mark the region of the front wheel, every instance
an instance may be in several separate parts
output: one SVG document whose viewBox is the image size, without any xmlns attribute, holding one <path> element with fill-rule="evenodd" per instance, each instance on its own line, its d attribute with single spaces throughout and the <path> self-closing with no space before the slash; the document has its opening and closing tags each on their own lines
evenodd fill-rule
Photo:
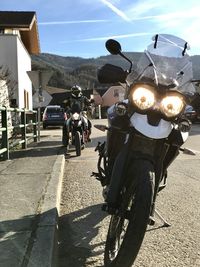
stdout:
<svg viewBox="0 0 200 267">
<path fill-rule="evenodd" d="M 62 142 L 63 146 L 67 147 L 69 143 L 69 134 L 66 127 L 67 126 L 63 126 L 62 133 Z"/>
<path fill-rule="evenodd" d="M 47 127 L 47 125 L 43 123 L 43 129 L 46 129 Z"/>
<path fill-rule="evenodd" d="M 80 132 L 76 131 L 78 132 L 75 132 L 74 140 L 76 152 L 76 155 L 79 156 L 81 155 L 81 141 Z"/>
<path fill-rule="evenodd" d="M 120 206 L 117 214 L 111 216 L 107 237 L 104 256 L 104 263 L 106 267 L 130 267 L 135 260 L 141 246 L 146 230 L 148 223 L 152 205 L 154 188 L 154 173 L 152 164 L 148 161 L 144 160 L 135 160 L 129 167 L 127 173 L 127 182 L 122 188 L 120 195 Z"/>
</svg>

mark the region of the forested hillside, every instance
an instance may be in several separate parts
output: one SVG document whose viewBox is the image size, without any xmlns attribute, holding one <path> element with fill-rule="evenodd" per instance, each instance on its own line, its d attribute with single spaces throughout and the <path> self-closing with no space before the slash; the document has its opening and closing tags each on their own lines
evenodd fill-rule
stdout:
<svg viewBox="0 0 200 267">
<path fill-rule="evenodd" d="M 78 84 L 84 88 L 91 89 L 94 87 L 92 86 L 98 87 L 99 85 L 97 78 L 97 69 L 107 63 L 108 63 L 120 66 L 125 69 L 129 69 L 129 63 L 125 60 L 119 56 L 114 56 L 110 55 L 87 59 L 78 57 L 64 57 L 56 55 L 50 54 L 42 53 L 37 56 L 32 56 L 32 70 L 53 70 L 53 74 L 49 82 L 50 86 L 69 89 L 73 84 Z M 200 56 L 192 56 L 194 75 L 195 79 L 200 78 Z M 136 63 L 141 53 L 133 53 L 125 53 L 132 61 Z"/>
<path fill-rule="evenodd" d="M 97 79 L 97 69 L 107 63 L 117 65 L 123 67 L 124 69 L 129 68 L 129 63 L 123 59 L 119 56 L 114 56 L 110 55 L 97 58 L 86 59 L 78 57 L 65 57 L 49 54 L 43 53 L 37 56 L 33 55 L 32 58 L 32 69 L 35 70 L 41 69 L 44 70 L 53 70 L 53 74 L 48 85 L 61 88 L 70 88 L 73 84 L 78 84 L 84 88 L 90 89 L 99 85 Z M 128 56 L 132 61 L 134 57 L 138 59 L 140 53 L 127 53 Z"/>
</svg>

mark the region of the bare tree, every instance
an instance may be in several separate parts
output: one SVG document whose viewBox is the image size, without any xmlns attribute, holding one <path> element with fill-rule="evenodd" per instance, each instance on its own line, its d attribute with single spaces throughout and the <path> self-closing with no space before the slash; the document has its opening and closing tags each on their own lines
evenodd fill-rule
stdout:
<svg viewBox="0 0 200 267">
<path fill-rule="evenodd" d="M 12 78 L 12 75 L 8 69 L 2 66 L 0 66 L 0 106 L 4 106 L 8 107 L 12 106 L 10 105 L 11 101 L 16 95 L 17 86 L 17 82 Z"/>
<path fill-rule="evenodd" d="M 17 83 L 12 77 L 12 75 L 8 69 L 2 66 L 0 66 L 0 106 L 9 108 L 12 101 L 12 99 L 16 97 Z M 19 122 L 19 114 L 16 115 L 16 113 L 12 116 L 11 112 L 8 112 L 8 126 L 10 126 L 14 125 Z M 12 131 L 11 133 L 10 131 L 9 137 L 11 137 L 14 133 L 16 131 Z M 1 119 L 1 112 L 0 114 L 0 121 Z"/>
</svg>

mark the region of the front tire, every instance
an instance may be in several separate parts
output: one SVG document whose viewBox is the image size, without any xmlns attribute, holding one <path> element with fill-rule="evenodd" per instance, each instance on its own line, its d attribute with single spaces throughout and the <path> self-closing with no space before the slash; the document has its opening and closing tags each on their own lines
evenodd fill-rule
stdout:
<svg viewBox="0 0 200 267">
<path fill-rule="evenodd" d="M 78 132 L 75 132 L 74 140 L 76 152 L 76 156 L 80 156 L 81 154 L 81 141 L 80 132 L 76 131 Z"/>
<path fill-rule="evenodd" d="M 43 124 L 43 129 L 47 129 L 47 125 L 45 124 Z"/>
<path fill-rule="evenodd" d="M 69 141 L 69 134 L 66 126 L 64 125 L 62 129 L 62 142 L 63 146 L 68 147 Z"/>
<path fill-rule="evenodd" d="M 129 167 L 127 173 L 127 183 L 122 187 L 119 210 L 117 214 L 111 216 L 111 218 L 106 243 L 104 257 L 104 261 L 105 267 L 130 267 L 135 260 L 141 246 L 149 220 L 149 216 L 151 211 L 153 198 L 154 186 L 154 173 L 152 164 L 146 160 L 135 160 Z"/>
</svg>

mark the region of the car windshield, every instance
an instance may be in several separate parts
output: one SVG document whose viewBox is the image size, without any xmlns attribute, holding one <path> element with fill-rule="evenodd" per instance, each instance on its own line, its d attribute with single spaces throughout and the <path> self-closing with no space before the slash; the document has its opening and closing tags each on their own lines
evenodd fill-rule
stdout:
<svg viewBox="0 0 200 267">
<path fill-rule="evenodd" d="M 142 79 L 147 78 L 151 80 L 158 85 L 168 86 L 169 88 L 176 87 L 176 89 L 183 93 L 192 93 L 192 94 L 196 91 L 194 86 L 192 85 L 191 81 L 193 77 L 192 64 L 189 55 L 186 53 L 190 46 L 184 40 L 172 35 L 162 34 L 161 35 L 157 35 L 152 38 L 153 42 L 148 46 L 139 60 L 135 71 L 129 75 L 127 80 L 129 84 L 133 83 L 136 79 L 138 80 Z M 160 86 L 161 90 L 165 87 Z"/>
<path fill-rule="evenodd" d="M 62 113 L 63 111 L 63 109 L 61 108 L 48 108 L 47 111 L 47 113 Z"/>
</svg>

